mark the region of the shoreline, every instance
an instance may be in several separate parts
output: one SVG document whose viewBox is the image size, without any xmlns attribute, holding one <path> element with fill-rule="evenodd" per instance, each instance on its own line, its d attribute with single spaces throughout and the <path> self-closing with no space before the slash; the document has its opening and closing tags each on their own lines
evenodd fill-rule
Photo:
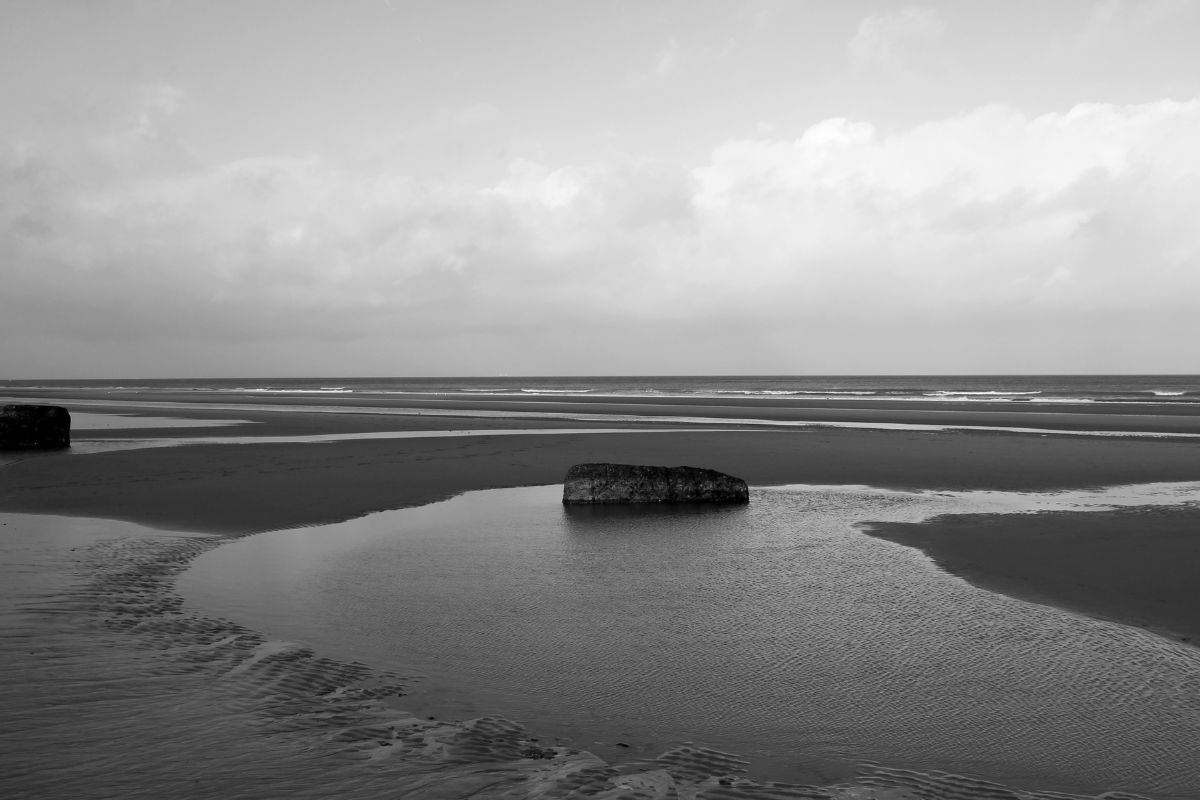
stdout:
<svg viewBox="0 0 1200 800">
<path fill-rule="evenodd" d="M 184 407 L 160 400 L 153 402 L 152 416 L 243 423 L 183 428 L 125 428 L 75 432 L 75 439 L 110 445 L 160 436 L 194 443 L 184 446 L 77 453 L 16 454 L 19 460 L 1 465 L 0 510 L 121 519 L 162 529 L 226 535 L 337 522 L 377 511 L 428 504 L 471 490 L 559 483 L 571 464 L 592 461 L 705 466 L 742 477 L 752 486 L 796 484 L 867 485 L 896 489 L 1040 491 L 1200 479 L 1200 445 L 1188 439 L 1070 436 L 957 429 L 944 431 L 792 427 L 719 429 L 686 421 L 706 404 L 686 407 L 675 424 L 621 419 L 593 421 L 388 413 L 394 406 L 312 411 L 303 399 L 266 408 L 260 403 L 190 403 Z M 1088 571 L 1093 567 L 1076 532 L 1055 549 L 1043 546 L 1051 537 L 1026 535 L 1023 526 L 1038 518 L 1022 516 L 999 528 L 1023 549 L 1040 545 L 1057 570 L 1019 579 L 987 569 L 980 555 L 990 544 L 960 534 L 967 522 L 932 520 L 903 533 L 893 526 L 884 537 L 920 548 L 953 573 L 1002 592 L 1175 633 L 1180 623 L 1144 605 L 1123 614 L 1099 594 L 1065 596 L 1057 587 L 1094 579 Z M 1156 581 L 1151 563 L 1169 563 L 1189 556 L 1185 542 L 1166 533 L 1155 537 L 1153 522 L 1147 535 L 1125 541 L 1111 532 L 1106 545 L 1126 559 L 1125 574 L 1140 576 L 1129 591 L 1141 597 Z M 372 434 L 413 432 L 423 438 L 373 438 L 311 443 L 272 442 L 269 437 Z M 97 405 L 86 403 L 88 413 L 146 414 L 149 407 L 109 400 Z M 233 445 L 204 442 L 231 435 L 264 437 L 259 442 Z M 786 415 L 807 412 L 771 399 Z M 1199 621 L 1177 635 L 1197 637 Z M 1085 414 L 1068 423 L 1079 426 L 1095 418 Z M 1128 424 L 1141 428 L 1147 420 L 1134 414 Z M 954 406 L 943 419 L 970 412 Z M 555 401 L 554 408 L 571 410 L 575 405 Z M 72 397 L 46 398 L 70 406 Z M 1086 520 L 1099 520 L 1104 512 L 1088 512 Z M 1072 531 L 1079 523 L 1057 517 Z M 547 405 L 539 398 L 518 405 Z"/>
<path fill-rule="evenodd" d="M 935 425 L 956 427 L 1033 428 L 1062 431 L 1117 432 L 1141 431 L 1146 433 L 1200 435 L 1200 403 L 1110 403 L 1050 404 L 990 401 L 820 399 L 759 397 L 623 397 L 598 395 L 503 397 L 464 394 L 451 397 L 376 395 L 275 394 L 262 396 L 233 393 L 106 391 L 7 391 L 3 402 L 77 402 L 100 408 L 153 408 L 167 411 L 202 410 L 207 414 L 246 409 L 269 413 L 316 413 L 376 417 L 374 424 L 386 427 L 388 418 L 402 415 L 459 418 L 479 412 L 489 417 L 530 418 L 534 415 L 559 419 L 577 416 L 624 418 L 665 417 L 792 423 L 860 423 L 894 425 Z"/>
<path fill-rule="evenodd" d="M 866 534 L 920 550 L 941 569 L 983 589 L 1105 620 L 1140 628 L 1178 642 L 1200 647 L 1200 585 L 1194 579 L 1200 566 L 1200 501 L 1200 497 L 1187 506 L 1135 507 L 1105 511 L 948 515 L 917 523 L 869 523 L 860 527 Z"/>
<path fill-rule="evenodd" d="M 0 660 L 0 671 L 15 669 L 16 681 L 6 681 L 11 716 L 7 752 L 21 768 L 0 778 L 19 797 L 30 787 L 67 796 L 84 796 L 103 788 L 131 797 L 177 794 L 198 798 L 246 797 L 345 798 L 424 797 L 644 796 L 640 790 L 742 800 L 763 797 L 834 800 L 992 797 L 998 789 L 1035 800 L 1067 797 L 1096 800 L 1109 794 L 1098 789 L 1033 781 L 1006 788 L 972 769 L 944 771 L 935 764 L 906 767 L 799 753 L 785 764 L 756 765 L 735 754 L 688 742 L 672 742 L 596 755 L 588 742 L 534 729 L 501 716 L 429 716 L 407 702 L 421 676 L 327 654 L 304 643 L 276 639 L 261 631 L 184 606 L 174 580 L 192 560 L 226 541 L 222 537 L 177 535 L 87 522 L 68 539 L 75 547 L 57 557 L 75 565 L 73 583 L 37 593 L 33 613 L 48 614 L 38 628 L 17 628 L 18 658 Z M 1122 791 L 1131 800 L 1182 796 Z M 59 748 L 68 730 L 73 744 L 49 760 L 44 751 Z M 39 670 L 38 654 L 53 652 L 51 669 Z M 37 525 L 54 537 L 55 519 L 47 518 Z M 134 709 L 129 721 L 112 714 Z M 118 724 L 122 737 L 107 735 Z M 28 725 L 45 715 L 47 724 Z"/>
<path fill-rule="evenodd" d="M 381 510 L 426 504 L 476 489 L 559 483 L 569 464 L 593 460 L 709 466 L 743 477 L 753 486 L 792 484 L 861 484 L 900 489 L 1000 489 L 1036 491 L 1167 481 L 1200 480 L 1196 443 L 1178 439 L 1095 438 L 957 430 L 944 432 L 835 429 L 714 430 L 681 421 L 676 431 L 658 432 L 624 421 L 608 423 L 610 428 L 643 428 L 595 436 L 582 432 L 605 424 L 487 417 L 457 417 L 239 408 L 231 409 L 155 408 L 151 416 L 250 421 L 239 426 L 77 431 L 77 437 L 111 442 L 160 435 L 195 440 L 190 446 L 93 453 L 51 452 L 0 466 L 0 511 L 126 520 L 161 530 L 239 537 L 261 531 L 336 522 Z M 1075 525 L 1075 539 L 1063 540 L 1057 568 L 1025 582 L 977 582 L 985 588 L 1086 614 L 1130 622 L 1160 635 L 1174 628 L 1140 608 L 1121 619 L 1120 608 L 1101 611 L 1044 589 L 1073 583 L 1084 526 Z M 1181 564 L 1181 528 L 1151 514 L 1139 540 L 1111 536 L 1112 561 L 1138 586 L 1156 582 L 1155 563 Z M 373 439 L 311 444 L 262 443 L 230 445 L 203 442 L 235 432 L 284 436 L 406 430 L 432 432 L 448 429 L 478 433 L 415 439 Z M 577 428 L 579 433 L 511 433 L 514 427 L 537 429 Z M 1130 512 L 1085 512 L 1087 521 L 1113 518 Z M 1023 516 L 998 536 L 1016 535 L 1031 516 Z M 926 533 L 947 522 L 939 519 L 910 526 Z M 109 408 L 138 416 L 146 409 L 117 403 Z M 986 515 L 1000 532 L 1006 515 Z M 972 541 L 960 535 L 954 541 L 971 549 Z M 968 578 L 965 566 L 945 568 Z M 972 553 L 987 553 L 978 539 Z M 1146 569 L 1128 569 L 1136 561 Z"/>
<path fill-rule="evenodd" d="M 187 429 L 197 444 L 93 453 L 46 452 L 0 466 L 0 510 L 115 518 L 172 530 L 235 534 L 340 521 L 376 511 L 426 504 L 470 490 L 560 483 L 571 464 L 595 461 L 704 466 L 741 477 L 754 486 L 795 484 L 866 485 L 899 489 L 981 489 L 1040 491 L 1200 479 L 1197 444 L 1174 440 L 1064 437 L 973 432 L 923 432 L 839 429 L 615 431 L 602 434 L 510 433 L 488 436 L 490 420 L 466 420 L 457 428 L 479 433 L 428 438 L 368 439 L 313 443 L 205 444 L 202 432 L 221 436 L 229 429 Z M 108 442 L 137 437 L 124 430 L 104 437 Z M 414 418 L 423 429 L 429 420 Z"/>
</svg>

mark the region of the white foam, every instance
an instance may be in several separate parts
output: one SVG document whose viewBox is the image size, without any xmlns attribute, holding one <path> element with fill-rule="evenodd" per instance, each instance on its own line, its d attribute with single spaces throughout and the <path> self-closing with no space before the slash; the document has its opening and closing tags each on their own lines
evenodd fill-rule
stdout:
<svg viewBox="0 0 1200 800">
<path fill-rule="evenodd" d="M 830 397 L 830 398 L 850 396 L 871 396 L 877 393 L 873 391 L 822 390 L 771 390 L 767 389 L 757 390 L 748 389 L 746 390 L 697 390 L 690 396 L 703 395 L 715 396 L 726 395 L 755 396 L 800 396 L 816 398 Z"/>
<path fill-rule="evenodd" d="M 231 390 L 219 389 L 199 391 L 210 391 L 223 392 L 228 391 L 267 394 L 296 395 L 319 394 L 352 394 L 356 390 L 340 387 L 300 388 L 295 389 L 283 388 L 265 388 L 259 387 L 245 388 L 239 387 Z"/>
<path fill-rule="evenodd" d="M 983 391 L 962 391 L 938 390 L 922 393 L 926 396 L 950 397 L 969 396 L 1021 396 L 1040 395 L 1041 391 L 997 391 L 993 390 Z"/>
</svg>

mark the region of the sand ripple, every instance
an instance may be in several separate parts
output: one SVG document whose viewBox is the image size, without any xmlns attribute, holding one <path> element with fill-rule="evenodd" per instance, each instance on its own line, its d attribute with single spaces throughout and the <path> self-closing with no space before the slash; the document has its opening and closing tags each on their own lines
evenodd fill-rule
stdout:
<svg viewBox="0 0 1200 800">
<path fill-rule="evenodd" d="M 62 518 L 7 515 L 0 628 L 1 796 L 8 798 L 137 798 L 141 797 L 238 798 L 628 798 L 875 800 L 1048 800 L 1079 795 L 1025 792 L 946 773 L 910 771 L 869 764 L 855 779 L 824 786 L 804 786 L 749 779 L 740 756 L 683 743 L 660 753 L 615 764 L 577 748 L 536 740 L 522 725 L 494 715 L 464 720 L 420 719 L 404 710 L 406 692 L 421 682 L 421 676 L 380 671 L 367 664 L 330 658 L 303 643 L 275 640 L 235 622 L 187 611 L 174 585 L 192 559 L 221 545 L 221 539 L 166 534 L 102 521 L 85 521 L 68 537 L 53 535 Z M 1195 693 L 1194 682 L 1159 672 L 1167 686 L 1130 685 L 1125 702 L 1136 705 L 1141 692 Z M 1165 647 L 1155 658 L 1179 658 L 1177 650 Z"/>
<path fill-rule="evenodd" d="M 827 782 L 850 776 L 863 758 L 916 771 L 951 768 L 1033 788 L 1080 792 L 1121 789 L 1178 798 L 1200 795 L 1200 652 L 1154 635 L 987 592 L 940 572 L 917 552 L 859 534 L 852 527 L 865 508 L 876 519 L 913 519 L 943 510 L 1103 506 L 1153 500 L 1137 493 L 1063 493 L 1042 499 L 989 493 L 931 495 L 828 489 L 762 492 L 748 510 L 569 514 L 533 489 L 467 496 L 440 507 L 381 515 L 327 529 L 260 537 L 208 554 L 187 577 L 189 597 L 212 609 L 213 591 L 229 595 L 226 614 L 378 664 L 412 664 L 451 687 L 471 687 L 449 704 L 425 683 L 415 684 L 407 702 L 451 717 L 497 710 L 621 765 L 689 739 L 745 755 L 751 777 Z M 242 583 L 236 561 L 259 575 L 270 565 L 277 574 L 257 594 L 216 579 Z M 1164 498 L 1178 500 L 1177 487 L 1163 487 Z M 205 598 L 192 590 L 211 579 Z M 511 507 L 502 498 L 529 495 Z"/>
</svg>

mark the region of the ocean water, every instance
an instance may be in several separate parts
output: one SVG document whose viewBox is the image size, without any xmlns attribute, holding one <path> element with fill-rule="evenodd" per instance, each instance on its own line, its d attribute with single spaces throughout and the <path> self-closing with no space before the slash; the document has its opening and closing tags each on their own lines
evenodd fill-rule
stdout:
<svg viewBox="0 0 1200 800">
<path fill-rule="evenodd" d="M 1200 375 L 1075 375 L 967 376 L 636 376 L 387 378 L 258 378 L 141 380 L 129 379 L 54 381 L 0 381 L 0 394 L 6 389 L 82 389 L 106 392 L 176 393 L 185 392 L 231 396 L 290 395 L 332 396 L 409 395 L 417 396 L 440 395 L 551 396 L 584 395 L 620 397 L 761 397 L 809 399 L 1006 402 L 1052 404 L 1133 402 L 1159 404 L 1200 403 Z"/>
<path fill-rule="evenodd" d="M 688 744 L 738 755 L 755 779 L 824 784 L 881 769 L 891 776 L 950 774 L 949 785 L 919 797 L 1018 797 L 985 781 L 1022 789 L 1090 794 L 1117 790 L 1165 799 L 1200 797 L 1200 651 L 1148 633 L 984 591 L 941 571 L 919 552 L 870 537 L 854 526 L 865 520 L 916 521 L 938 513 L 1026 512 L 1194 501 L 1200 486 L 1164 484 L 1108 490 L 1034 494 L 991 492 L 901 492 L 858 487 L 791 487 L 755 490 L 751 505 L 737 508 L 565 509 L 557 486 L 475 492 L 432 506 L 378 514 L 337 525 L 256 535 L 204 552 L 178 580 L 186 606 L 206 616 L 230 618 L 274 641 L 299 643 L 322 654 L 413 677 L 403 703 L 419 716 L 466 720 L 493 714 L 520 721 L 542 741 L 588 750 L 610 761 L 646 758 Z"/>
</svg>

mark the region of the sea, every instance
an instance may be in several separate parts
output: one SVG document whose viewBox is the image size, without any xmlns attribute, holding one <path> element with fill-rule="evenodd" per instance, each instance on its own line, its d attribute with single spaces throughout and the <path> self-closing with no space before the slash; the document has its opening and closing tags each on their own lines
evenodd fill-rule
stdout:
<svg viewBox="0 0 1200 800">
<path fill-rule="evenodd" d="M 930 402 L 943 401 L 965 402 L 971 401 L 1046 404 L 1109 403 L 1200 404 L 1200 375 L 1051 375 L 789 376 L 749 375 L 717 376 L 583 376 L 392 377 L 109 379 L 67 380 L 0 380 L 0 390 L 79 390 L 117 392 L 270 395 L 348 395 L 445 396 L 466 395 L 526 396 L 587 395 L 610 397 L 668 397 L 691 398 L 752 397 Z"/>
</svg>

